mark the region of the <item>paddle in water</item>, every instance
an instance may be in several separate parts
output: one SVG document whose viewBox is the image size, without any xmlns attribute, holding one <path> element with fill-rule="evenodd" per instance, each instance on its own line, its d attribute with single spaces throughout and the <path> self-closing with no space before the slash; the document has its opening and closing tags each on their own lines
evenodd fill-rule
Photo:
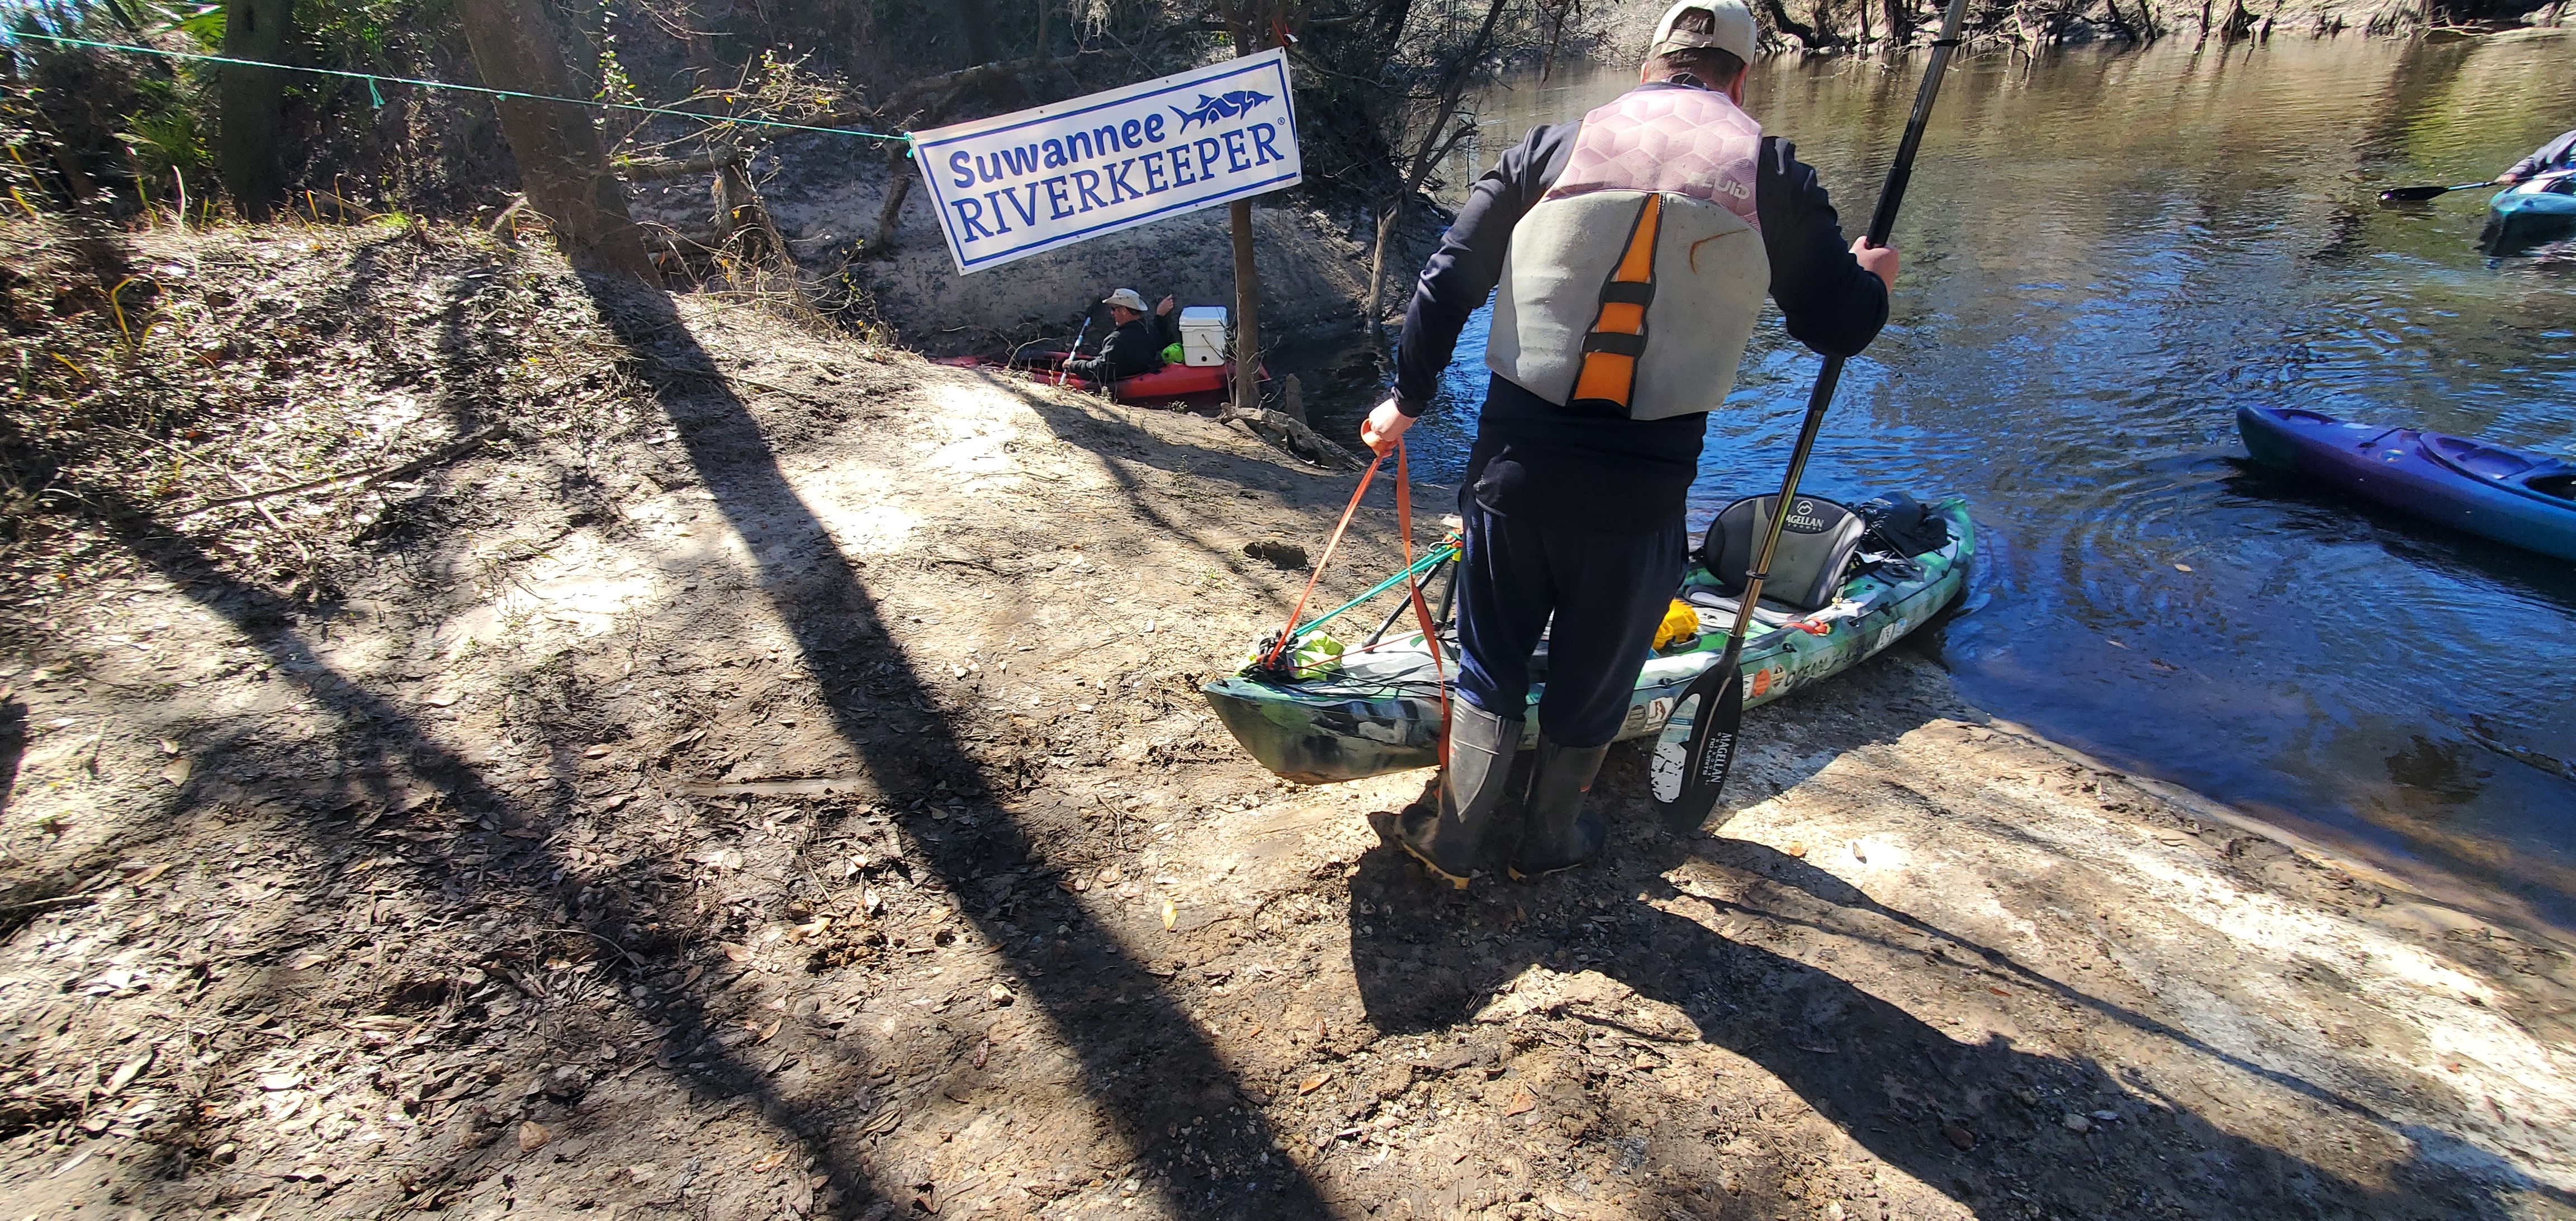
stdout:
<svg viewBox="0 0 2576 1221">
<path fill-rule="evenodd" d="M 2423 202 L 2454 191 L 2471 190 L 2498 185 L 2495 181 L 2482 181 L 2446 186 L 2430 185 L 2403 187 L 2382 191 L 2378 198 L 2381 203 L 2406 203 Z"/>
<path fill-rule="evenodd" d="M 1673 830 L 1695 830 L 1713 812 L 1732 765 L 1741 727 L 1745 695 L 1741 671 L 1743 650 L 1784 523 L 1845 363 L 1842 357 L 1827 357 L 1811 390 L 1804 422 L 1766 531 L 1746 580 L 1737 614 L 1719 661 L 1684 690 L 1656 744 L 1650 768 L 1650 785 L 1660 816 Z M 1948 0 L 1940 33 L 1866 235 L 1871 246 L 1886 245 L 1947 64 L 1957 46 L 1966 0 Z"/>
</svg>

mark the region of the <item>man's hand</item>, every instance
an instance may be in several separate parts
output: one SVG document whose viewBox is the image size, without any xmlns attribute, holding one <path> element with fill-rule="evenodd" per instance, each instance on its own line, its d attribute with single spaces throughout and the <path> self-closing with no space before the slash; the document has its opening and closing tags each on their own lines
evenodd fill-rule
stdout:
<svg viewBox="0 0 2576 1221">
<path fill-rule="evenodd" d="M 1172 312 L 1176 305 L 1175 297 L 1167 294 L 1156 306 L 1155 311 L 1158 316 L 1167 315 Z"/>
<path fill-rule="evenodd" d="M 1864 235 L 1852 243 L 1851 252 L 1863 268 L 1879 277 L 1891 293 L 1898 273 L 1899 259 L 1894 246 L 1873 246 Z"/>
<path fill-rule="evenodd" d="M 1394 397 L 1389 397 L 1373 409 L 1365 420 L 1360 434 L 1363 443 L 1381 457 L 1392 453 L 1398 440 L 1413 423 L 1415 419 L 1402 413 Z"/>
</svg>

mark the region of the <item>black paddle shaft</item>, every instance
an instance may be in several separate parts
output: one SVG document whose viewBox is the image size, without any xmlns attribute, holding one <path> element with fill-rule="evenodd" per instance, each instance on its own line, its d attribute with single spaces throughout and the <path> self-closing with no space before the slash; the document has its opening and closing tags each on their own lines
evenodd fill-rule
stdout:
<svg viewBox="0 0 2576 1221">
<path fill-rule="evenodd" d="M 2415 186 L 2396 188 L 2382 191 L 2378 198 L 2383 203 L 2407 203 L 2424 202 L 2451 192 L 2476 189 L 2499 184 L 2491 180 L 2447 186 Z"/>
<path fill-rule="evenodd" d="M 1828 356 L 1820 369 L 1771 519 L 1747 577 L 1736 617 L 1719 661 L 1684 693 L 1683 704 L 1697 696 L 1695 719 L 1681 759 L 1680 788 L 1672 801 L 1658 803 L 1667 825 L 1694 829 L 1713 811 L 1731 767 L 1740 730 L 1745 695 L 1741 669 L 1742 650 L 1754 620 L 1765 578 L 1845 362 L 1840 356 Z M 1872 247 L 1886 244 L 1910 179 L 1911 170 L 1948 63 L 1957 45 L 1967 0 L 1948 0 L 1938 38 L 1866 235 Z"/>
<path fill-rule="evenodd" d="M 1845 364 L 1843 356 L 1826 356 L 1808 400 L 1805 417 L 1767 530 L 1751 571 L 1730 636 L 1727 659 L 1739 660 L 1741 644 L 1752 625 L 1760 591 L 1774 557 L 1782 529 Z M 1888 242 L 1948 62 L 1956 48 L 1966 0 L 1950 0 L 1916 99 L 1866 233 L 1870 246 L 1881 246 Z"/>
</svg>

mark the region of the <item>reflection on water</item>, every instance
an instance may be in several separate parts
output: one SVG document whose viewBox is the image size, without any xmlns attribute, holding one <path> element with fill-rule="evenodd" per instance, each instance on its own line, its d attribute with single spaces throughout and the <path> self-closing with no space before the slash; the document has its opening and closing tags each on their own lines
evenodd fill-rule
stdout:
<svg viewBox="0 0 2576 1221">
<path fill-rule="evenodd" d="M 2026 71 L 1993 57 L 1960 63 L 1948 82 L 1896 235 L 1908 261 L 1890 329 L 1848 370 L 1809 478 L 1815 491 L 1856 498 L 1888 486 L 1968 495 L 1990 543 L 1971 608 L 1929 642 L 1974 701 L 2137 770 L 2178 781 L 2371 855 L 2430 861 L 2518 893 L 2562 920 L 2576 919 L 2576 579 L 2571 566 L 2443 532 L 2242 469 L 2232 413 L 2240 403 L 2297 404 L 2360 419 L 2422 425 L 2545 452 L 2576 453 L 2576 268 L 2552 259 L 2485 260 L 2474 249 L 2485 193 L 2464 191 L 2412 211 L 2379 208 L 2379 187 L 2490 176 L 2576 120 L 2576 37 L 2538 33 L 2435 45 L 2357 41 L 2063 54 Z M 1920 61 L 1759 68 L 1749 108 L 1824 173 L 1853 228 L 1865 216 L 1910 104 Z M 1730 411 L 1712 417 L 1694 516 L 1777 481 L 1817 361 L 1771 323 L 1756 337 Z M 1570 119 L 1624 89 L 1634 72 L 1559 72 L 1485 99 L 1486 146 L 1461 155 L 1452 192 L 1532 123 Z M 1483 385 L 1481 314 L 1430 417 L 1412 433 L 1421 478 L 1457 478 Z M 1349 433 L 1379 386 L 1347 365 L 1318 398 L 1319 426 Z"/>
</svg>

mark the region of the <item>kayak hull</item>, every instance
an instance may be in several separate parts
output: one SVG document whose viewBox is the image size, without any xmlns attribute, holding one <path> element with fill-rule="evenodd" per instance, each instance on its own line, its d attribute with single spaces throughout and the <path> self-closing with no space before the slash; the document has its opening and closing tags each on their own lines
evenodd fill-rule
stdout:
<svg viewBox="0 0 2576 1221">
<path fill-rule="evenodd" d="M 1159 371 L 1116 380 L 1112 394 L 1119 402 L 1140 405 L 1177 402 L 1194 398 L 1222 396 L 1230 390 L 1235 366 L 1230 360 L 1215 366 L 1168 364 Z M 1034 382 L 1085 391 L 1095 390 L 1095 382 L 1080 377 L 1063 375 L 1051 368 L 1011 368 L 981 357 L 961 357 L 942 362 L 962 367 L 984 367 L 1005 375 L 1017 375 Z"/>
<path fill-rule="evenodd" d="M 1343 672 L 1308 681 L 1281 683 L 1232 673 L 1202 686 L 1213 710 L 1244 749 L 1269 770 L 1291 781 L 1317 785 L 1435 766 L 1441 721 L 1440 687 L 1419 632 L 1362 653 L 1345 654 Z M 1752 636 L 1742 656 L 1747 708 L 1763 704 L 1846 671 L 1920 627 L 1961 596 L 1976 548 L 1976 536 L 1963 500 L 1950 499 L 1932 507 L 1950 531 L 1948 545 L 1913 559 L 1918 572 L 1900 579 L 1870 573 L 1845 583 L 1835 604 Z M 1640 676 L 1618 741 L 1661 733 L 1689 684 L 1721 660 L 1725 631 L 1703 613 L 1704 634 L 1648 660 Z M 1534 746 L 1540 729 L 1537 707 L 1544 690 L 1545 643 L 1535 659 L 1522 746 Z M 1676 593 L 1719 586 L 1706 568 L 1694 562 Z M 1452 680 L 1457 672 L 1454 652 L 1444 646 L 1441 663 Z"/>
<path fill-rule="evenodd" d="M 2502 191 L 2491 198 L 2488 221 L 2479 241 L 2488 254 L 2512 253 L 2543 244 L 2576 238 L 2576 196 L 2539 189 L 2547 180 L 2537 180 Z"/>
<path fill-rule="evenodd" d="M 2238 411 L 2239 432 L 2256 463 L 2305 475 L 2401 512 L 2507 544 L 2563 559 L 2576 560 L 2576 464 L 2537 454 L 2484 445 L 2465 438 L 2410 429 L 2351 423 L 2305 409 L 2246 407 Z"/>
</svg>

